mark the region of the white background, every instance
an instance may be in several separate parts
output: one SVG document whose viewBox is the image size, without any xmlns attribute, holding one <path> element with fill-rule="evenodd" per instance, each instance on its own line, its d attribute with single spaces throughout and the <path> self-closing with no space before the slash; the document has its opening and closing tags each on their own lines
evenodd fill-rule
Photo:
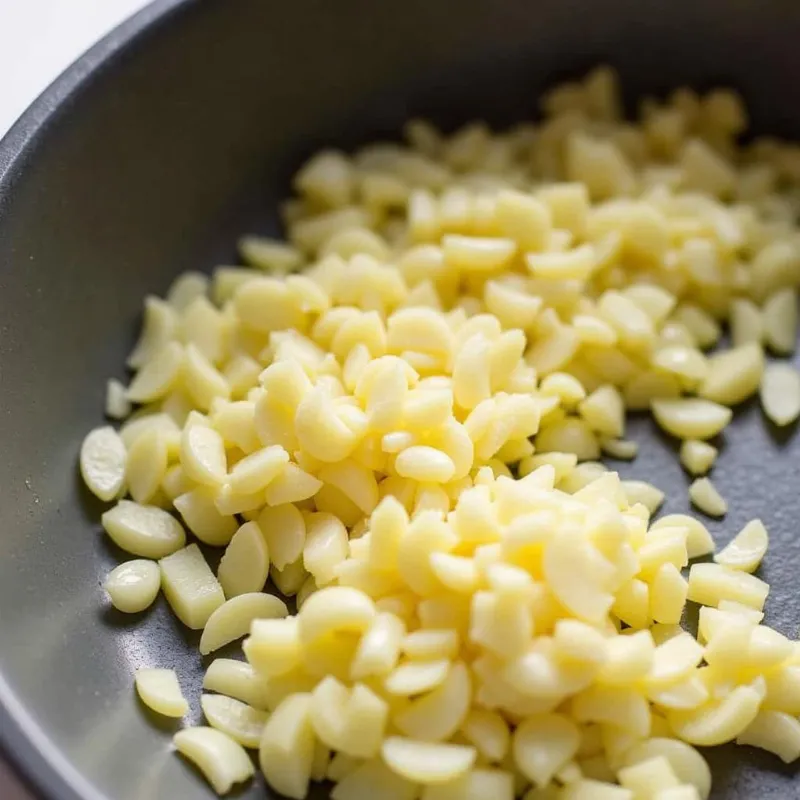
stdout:
<svg viewBox="0 0 800 800">
<path fill-rule="evenodd" d="M 0 0 L 0 139 L 40 92 L 73 61 L 96 41 L 120 22 L 145 5 L 148 0 Z M 0 796 L 5 800 L 32 800 L 10 775 L 0 760 Z"/>
<path fill-rule="evenodd" d="M 0 138 L 35 97 L 77 57 L 118 23 L 145 5 L 147 0 L 0 0 Z"/>
</svg>

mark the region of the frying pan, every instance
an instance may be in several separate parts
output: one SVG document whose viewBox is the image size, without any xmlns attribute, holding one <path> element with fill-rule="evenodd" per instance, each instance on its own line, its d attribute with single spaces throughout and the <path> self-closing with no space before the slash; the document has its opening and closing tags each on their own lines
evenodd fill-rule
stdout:
<svg viewBox="0 0 800 800">
<path fill-rule="evenodd" d="M 397 133 L 406 117 L 427 114 L 448 129 L 477 115 L 499 126 L 535 115 L 537 94 L 547 85 L 605 60 L 618 68 L 631 101 L 647 92 L 665 92 L 676 85 L 735 85 L 749 102 L 755 130 L 800 138 L 800 6 L 792 0 L 592 0 L 291 0 L 160 0 L 127 22 L 79 60 L 38 99 L 0 146 L 0 741 L 3 750 L 38 795 L 49 800 L 185 800 L 212 796 L 191 769 L 168 751 L 172 728 L 149 718 L 133 698 L 132 671 L 140 664 L 178 668 L 198 723 L 201 665 L 196 636 L 180 629 L 162 601 L 145 614 L 125 619 L 109 610 L 100 582 L 121 556 L 100 533 L 99 508 L 80 486 L 75 461 L 81 438 L 101 420 L 105 379 L 118 376 L 136 332 L 143 295 L 163 292 L 177 272 L 231 261 L 237 232 L 277 232 L 275 209 L 293 169 L 318 145 L 348 146 Z M 794 637 L 800 622 L 800 436 L 771 430 L 755 405 L 744 405 L 726 431 L 714 478 L 732 506 L 725 520 L 710 527 L 724 543 L 749 519 L 759 515 L 770 529 L 773 545 L 760 574 L 772 584 L 767 621 Z M 715 775 L 714 798 L 800 798 L 800 777 L 772 757 L 745 747 L 708 751 Z M 634 465 L 617 465 L 622 473 L 650 479 L 668 493 L 665 513 L 687 511 L 686 483 L 670 443 L 643 416 L 630 424 L 643 449 Z M 270 796 L 261 783 L 240 791 L 242 799 Z"/>
</svg>

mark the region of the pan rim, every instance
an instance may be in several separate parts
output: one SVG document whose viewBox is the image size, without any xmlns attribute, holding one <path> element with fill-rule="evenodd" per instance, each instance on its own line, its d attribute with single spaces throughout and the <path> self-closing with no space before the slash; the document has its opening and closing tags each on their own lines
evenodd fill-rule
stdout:
<svg viewBox="0 0 800 800">
<path fill-rule="evenodd" d="M 36 155 L 37 146 L 44 135 L 57 124 L 62 114 L 68 112 L 72 101 L 97 80 L 102 73 L 124 58 L 136 46 L 176 17 L 199 5 L 199 0 L 153 0 L 136 13 L 124 20 L 69 65 L 28 107 L 0 141 L 0 223 L 6 205 L 13 196 L 16 184 L 22 177 L 28 164 Z M 52 743 L 44 730 L 25 708 L 0 671 L 0 755 L 36 800 L 109 800 L 89 783 Z"/>
</svg>

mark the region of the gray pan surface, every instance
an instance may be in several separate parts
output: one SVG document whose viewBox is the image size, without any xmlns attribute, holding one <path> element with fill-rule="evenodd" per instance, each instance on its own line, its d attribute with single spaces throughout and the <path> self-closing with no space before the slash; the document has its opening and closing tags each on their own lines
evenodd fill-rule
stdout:
<svg viewBox="0 0 800 800">
<path fill-rule="evenodd" d="M 541 88 L 605 59 L 619 68 L 631 97 L 687 83 L 702 87 L 731 82 L 745 92 L 757 130 L 800 138 L 800 6 L 791 0 L 638 0 L 380 0 L 292 0 L 162 0 L 129 21 L 80 60 L 37 101 L 0 146 L 0 745 L 42 798 L 59 800 L 194 800 L 212 795 L 187 765 L 169 753 L 170 725 L 155 726 L 133 698 L 131 672 L 139 665 L 176 666 L 192 699 L 192 721 L 199 721 L 200 662 L 195 637 L 181 630 L 161 601 L 149 612 L 127 620 L 108 610 L 100 582 L 119 557 L 99 531 L 99 509 L 77 480 L 76 455 L 84 432 L 101 421 L 106 378 L 123 377 L 122 362 L 134 339 L 144 294 L 164 291 L 177 272 L 232 260 L 238 231 L 276 231 L 274 208 L 295 166 L 320 143 L 347 146 L 396 133 L 411 114 L 428 114 L 447 127 L 479 115 L 499 125 L 533 116 Z M 710 525 L 723 543 L 753 515 L 765 519 L 774 543 L 760 574 L 772 583 L 768 621 L 794 637 L 800 622 L 800 436 L 770 429 L 755 406 L 747 405 L 727 431 L 715 479 L 732 504 L 726 520 Z M 800 798 L 797 771 L 749 748 L 724 748 L 707 753 L 715 772 L 714 798 Z M 644 417 L 631 423 L 643 451 L 634 465 L 619 465 L 622 472 L 650 479 L 667 492 L 666 513 L 687 510 L 686 482 L 673 448 Z M 257 783 L 235 796 L 265 797 L 264 785 Z"/>
</svg>

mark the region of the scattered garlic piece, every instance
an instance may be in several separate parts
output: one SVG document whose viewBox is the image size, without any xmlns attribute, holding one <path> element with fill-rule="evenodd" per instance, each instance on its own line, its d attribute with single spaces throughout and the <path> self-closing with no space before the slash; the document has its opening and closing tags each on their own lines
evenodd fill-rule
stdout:
<svg viewBox="0 0 800 800">
<path fill-rule="evenodd" d="M 613 458 L 621 460 L 634 460 L 638 454 L 639 446 L 636 441 L 620 439 L 606 439 L 601 441 L 601 448 L 605 454 Z"/>
<path fill-rule="evenodd" d="M 300 800 L 306 796 L 310 778 L 314 747 L 314 733 L 310 717 L 311 695 L 304 693 L 298 693 L 287 696 L 274 711 L 268 720 L 262 735 L 259 753 L 259 763 L 270 786 L 287 797 Z"/>
<path fill-rule="evenodd" d="M 211 726 L 226 734 L 247 749 L 258 749 L 265 724 L 268 719 L 268 714 L 245 704 L 238 700 L 223 695 L 203 694 L 201 698 L 201 705 L 204 715 Z"/>
<path fill-rule="evenodd" d="M 733 540 L 715 555 L 714 560 L 718 563 L 728 567 L 750 573 L 755 571 L 766 553 L 769 542 L 768 532 L 761 521 L 756 519 L 751 521 L 735 536 Z"/>
<path fill-rule="evenodd" d="M 763 749 L 775 754 L 785 763 L 790 763 L 800 758 L 800 722 L 794 716 L 776 711 L 761 710 L 746 729 L 740 733 L 736 739 L 737 744 L 749 745 Z"/>
<path fill-rule="evenodd" d="M 731 337 L 734 348 L 751 342 L 761 344 L 764 334 L 764 323 L 761 311 L 757 305 L 749 299 L 737 298 L 731 302 L 730 320 Z"/>
<path fill-rule="evenodd" d="M 687 531 L 686 546 L 688 558 L 693 559 L 712 554 L 716 548 L 712 537 L 705 525 L 699 519 L 683 514 L 673 514 L 662 517 L 651 524 L 650 532 L 665 528 L 685 528 Z"/>
<path fill-rule="evenodd" d="M 786 426 L 795 421 L 800 415 L 800 373 L 792 364 L 773 363 L 766 366 L 762 381 L 760 391 L 761 404 L 767 417 L 778 426 Z"/>
<path fill-rule="evenodd" d="M 702 397 L 724 405 L 736 405 L 757 392 L 764 372 L 764 358 L 760 344 L 749 343 L 711 356 L 708 360 L 708 371 L 698 389 L 698 394 Z"/>
<path fill-rule="evenodd" d="M 222 589 L 209 567 L 197 545 L 191 544 L 159 561 L 162 585 L 165 597 L 180 620 L 189 628 L 195 630 L 204 628 L 210 617 L 225 601 Z"/>
<path fill-rule="evenodd" d="M 262 678 L 249 663 L 237 660 L 222 658 L 216 658 L 209 666 L 205 673 L 203 681 L 203 688 L 238 700 L 258 710 L 264 710 L 268 707 L 267 694 Z"/>
<path fill-rule="evenodd" d="M 798 321 L 797 296 L 795 289 L 786 288 L 776 292 L 768 298 L 764 305 L 763 311 L 764 329 L 764 338 L 767 345 L 778 354 L 785 355 L 793 353 L 796 345 Z"/>
<path fill-rule="evenodd" d="M 178 718 L 184 716 L 189 710 L 188 703 L 182 695 L 176 673 L 170 669 L 161 669 L 141 668 L 136 671 L 135 682 L 137 693 L 145 704 L 154 711 L 165 716 Z"/>
<path fill-rule="evenodd" d="M 683 740 L 699 746 L 714 746 L 730 741 L 741 735 L 756 718 L 762 698 L 758 690 L 746 685 L 734 687 L 724 698 L 691 711 L 668 711 L 667 718 L 673 730 Z"/>
<path fill-rule="evenodd" d="M 231 539 L 220 562 L 217 577 L 227 599 L 251 592 L 259 592 L 264 588 L 269 572 L 269 551 L 263 534 L 257 522 L 250 521 L 241 526 Z"/>
<path fill-rule="evenodd" d="M 696 476 L 701 476 L 707 473 L 711 468 L 716 460 L 719 451 L 716 447 L 706 442 L 693 439 L 688 439 L 682 442 L 680 450 L 680 460 L 682 464 L 691 475 Z"/>
<path fill-rule="evenodd" d="M 177 551 L 185 545 L 185 531 L 177 520 L 165 511 L 154 506 L 147 506 L 122 499 L 115 507 L 105 512 L 101 518 L 102 524 L 109 536 L 120 548 L 135 555 L 152 559 L 160 559 Z"/>
<path fill-rule="evenodd" d="M 98 498 L 107 502 L 118 496 L 122 489 L 125 481 L 127 454 L 124 442 L 113 428 L 106 426 L 91 431 L 83 441 L 80 453 L 80 471 L 86 485 Z"/>
<path fill-rule="evenodd" d="M 710 563 L 696 563 L 690 568 L 689 579 L 688 599 L 706 606 L 717 607 L 723 600 L 734 601 L 747 607 L 762 611 L 770 588 L 765 582 L 740 570 L 735 570 L 725 565 Z"/>
<path fill-rule="evenodd" d="M 168 393 L 179 377 L 184 363 L 184 349 L 180 343 L 172 341 L 168 343 L 146 362 L 128 387 L 127 396 L 130 401 L 141 403 L 150 402 L 161 399 Z"/>
<path fill-rule="evenodd" d="M 206 655 L 247 634 L 253 620 L 281 618 L 289 614 L 285 603 L 275 596 L 258 592 L 237 595 L 228 600 L 214 610 L 205 624 L 199 644 L 200 655 Z"/>
<path fill-rule="evenodd" d="M 707 478 L 698 478 L 691 485 L 689 489 L 689 496 L 693 504 L 702 511 L 710 516 L 724 516 L 727 512 L 727 503 L 710 480 Z"/>
<path fill-rule="evenodd" d="M 665 496 L 663 492 L 648 482 L 633 480 L 624 480 L 621 484 L 630 505 L 640 503 L 645 506 L 651 515 L 655 513 L 664 501 Z"/>
<path fill-rule="evenodd" d="M 694 748 L 682 741 L 672 738 L 661 738 L 655 737 L 635 745 L 625 753 L 624 760 L 625 765 L 633 765 L 654 757 L 662 756 L 667 759 L 674 773 L 682 783 L 694 786 L 702 800 L 706 800 L 710 793 L 712 780 L 710 770 L 707 763 L 701 754 Z"/>
<path fill-rule="evenodd" d="M 243 748 L 229 736 L 214 728 L 202 727 L 185 728 L 174 735 L 173 743 L 177 751 L 195 764 L 205 776 L 216 793 L 220 795 L 227 794 L 235 784 L 248 780 L 254 773 L 253 764 Z"/>
<path fill-rule="evenodd" d="M 391 769 L 399 775 L 413 782 L 425 785 L 445 783 L 460 778 L 473 764 L 477 755 L 474 748 L 462 745 L 434 743 L 393 736 L 386 739 L 382 747 L 382 755 L 384 760 Z"/>
<path fill-rule="evenodd" d="M 108 379 L 107 384 L 105 406 L 105 410 L 106 416 L 116 420 L 121 420 L 127 417 L 131 413 L 132 407 L 130 402 L 127 397 L 127 393 L 123 384 L 119 381 L 115 379 Z"/>
<path fill-rule="evenodd" d="M 148 608 L 155 600 L 160 589 L 160 574 L 157 562 L 144 559 L 136 559 L 121 564 L 112 570 L 107 577 L 104 586 L 115 608 L 125 613 L 138 613 Z"/>
<path fill-rule="evenodd" d="M 653 402 L 652 408 L 655 419 L 664 430 L 680 439 L 708 439 L 720 433 L 733 417 L 730 409 L 712 401 L 698 398 L 687 398 L 671 400 L 657 400 Z"/>
</svg>

